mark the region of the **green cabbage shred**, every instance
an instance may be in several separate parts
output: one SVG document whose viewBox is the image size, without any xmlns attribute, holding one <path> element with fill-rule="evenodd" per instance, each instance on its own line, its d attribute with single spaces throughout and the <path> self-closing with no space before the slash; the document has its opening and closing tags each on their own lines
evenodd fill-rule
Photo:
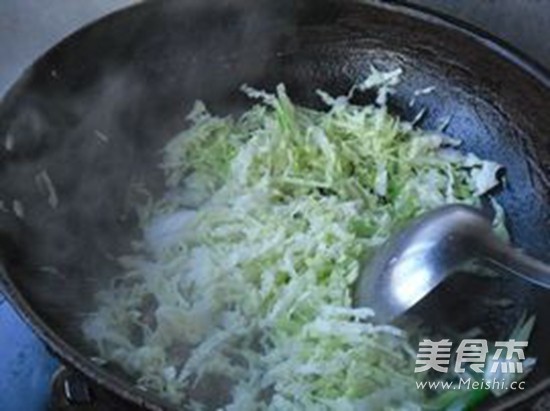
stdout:
<svg viewBox="0 0 550 411">
<path fill-rule="evenodd" d="M 256 103 L 239 117 L 218 117 L 208 112 L 204 104 L 198 101 L 188 117 L 191 126 L 165 145 L 162 164 L 166 177 L 167 195 L 140 208 L 143 236 L 133 255 L 119 259 L 125 274 L 98 295 L 98 308 L 85 322 L 84 333 L 96 346 L 101 358 L 118 364 L 137 378 L 138 385 L 157 392 L 186 409 L 268 410 L 422 410 L 426 404 L 423 392 L 416 389 L 414 374 L 415 349 L 411 346 L 406 332 L 391 325 L 375 325 L 370 308 L 353 308 L 351 289 L 359 274 L 360 266 L 390 235 L 420 214 L 449 202 L 480 206 L 480 197 L 496 186 L 499 164 L 457 151 L 461 142 L 438 131 L 423 130 L 390 114 L 385 103 L 401 71 L 375 72 L 347 96 L 335 98 L 324 92 L 317 93 L 328 108 L 323 112 L 293 104 L 282 84 L 271 94 L 243 86 L 243 91 Z M 379 89 L 377 104 L 359 105 L 351 103 L 352 93 L 374 87 Z M 501 208 L 496 223 L 502 227 Z"/>
</svg>

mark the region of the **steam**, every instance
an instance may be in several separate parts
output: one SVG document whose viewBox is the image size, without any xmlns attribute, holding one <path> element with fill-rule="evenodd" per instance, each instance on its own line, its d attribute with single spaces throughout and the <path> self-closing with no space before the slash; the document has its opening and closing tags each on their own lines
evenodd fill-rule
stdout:
<svg viewBox="0 0 550 411">
<path fill-rule="evenodd" d="M 162 172 L 159 168 L 160 152 L 166 141 L 185 127 L 185 116 L 196 99 L 202 99 L 217 112 L 233 112 L 242 109 L 245 100 L 238 88 L 245 83 L 269 87 L 281 80 L 275 57 L 284 39 L 293 33 L 294 8 L 289 2 L 225 0 L 208 1 L 178 0 L 146 3 L 109 21 L 103 22 L 69 40 L 34 66 L 5 100 L 0 122 L 0 158 L 2 165 L 0 176 L 0 203 L 4 205 L 2 213 L 11 220 L 0 227 L 0 234 L 19 252 L 8 257 L 8 271 L 32 306 L 58 333 L 78 347 L 84 346 L 79 330 L 82 317 L 94 309 L 94 295 L 122 272 L 115 259 L 132 251 L 132 243 L 141 238 L 134 209 L 129 198 L 132 186 L 141 185 L 158 197 L 164 192 Z"/>
</svg>

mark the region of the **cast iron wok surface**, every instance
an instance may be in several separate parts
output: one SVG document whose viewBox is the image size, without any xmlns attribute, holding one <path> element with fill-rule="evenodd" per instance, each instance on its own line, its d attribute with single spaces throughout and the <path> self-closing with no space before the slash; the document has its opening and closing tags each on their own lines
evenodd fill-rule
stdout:
<svg viewBox="0 0 550 411">
<path fill-rule="evenodd" d="M 371 5 L 342 1 L 302 1 L 298 2 L 157 0 L 118 12 L 74 34 L 37 61 L 6 96 L 0 108 L 0 136 L 13 135 L 16 144 L 12 152 L 0 147 L 0 199 L 10 207 L 14 198 L 22 202 L 26 216 L 20 220 L 5 212 L 0 217 L 0 254 L 6 269 L 0 276 L 10 298 L 57 355 L 95 381 L 136 404 L 150 409 L 171 408 L 153 395 L 137 390 L 121 371 L 101 369 L 88 360 L 94 353 L 80 335 L 81 320 L 93 307 L 93 293 L 119 272 L 112 258 L 129 251 L 129 240 L 138 236 L 135 217 L 128 206 L 128 186 L 141 180 L 154 192 L 161 192 L 158 149 L 176 132 L 185 127 L 184 118 L 195 99 L 201 99 L 216 112 L 237 112 L 249 103 L 237 90 L 244 83 L 270 90 L 283 81 L 293 99 L 303 104 L 321 107 L 314 91 L 319 87 L 334 95 L 345 92 L 359 79 L 366 78 L 371 64 L 380 69 L 404 68 L 403 82 L 391 100 L 391 109 L 410 121 L 422 106 L 427 109 L 420 126 L 434 129 L 448 116 L 451 120 L 445 132 L 463 139 L 463 149 L 506 165 L 506 188 L 496 196 L 506 210 L 512 240 L 538 258 L 548 261 L 546 252 L 550 247 L 550 81 L 541 69 L 483 35 L 423 12 L 398 5 Z M 428 306 L 432 323 L 449 323 L 460 331 L 480 325 L 488 337 L 505 339 L 524 311 L 537 314 L 538 321 L 528 354 L 539 359 L 527 387 L 533 387 L 550 373 L 550 351 L 546 343 L 550 335 L 550 323 L 545 319 L 550 296 L 516 279 L 507 278 L 498 280 L 474 279 L 451 281 Z M 60 205 L 53 210 L 35 184 L 35 175 L 46 169 L 57 190 Z M 437 91 L 417 99 L 415 106 L 408 105 L 414 90 L 434 85 Z M 506 308 L 483 303 L 487 297 L 513 300 Z M 107 144 L 98 137 L 98 133 L 109 137 Z"/>
</svg>

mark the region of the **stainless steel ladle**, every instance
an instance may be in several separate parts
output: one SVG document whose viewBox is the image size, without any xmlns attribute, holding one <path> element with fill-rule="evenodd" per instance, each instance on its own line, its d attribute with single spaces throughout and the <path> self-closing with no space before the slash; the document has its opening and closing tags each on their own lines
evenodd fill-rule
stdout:
<svg viewBox="0 0 550 411">
<path fill-rule="evenodd" d="M 520 252 L 496 236 L 490 220 L 477 209 L 470 206 L 460 205 L 447 205 L 423 215 L 404 230 L 389 239 L 361 274 L 355 289 L 355 305 L 360 306 L 369 306 L 375 310 L 378 321 L 389 322 L 402 314 L 419 302 L 443 281 L 454 273 L 473 263 L 490 268 L 498 272 L 514 274 L 542 287 L 550 289 L 550 266 Z"/>
</svg>

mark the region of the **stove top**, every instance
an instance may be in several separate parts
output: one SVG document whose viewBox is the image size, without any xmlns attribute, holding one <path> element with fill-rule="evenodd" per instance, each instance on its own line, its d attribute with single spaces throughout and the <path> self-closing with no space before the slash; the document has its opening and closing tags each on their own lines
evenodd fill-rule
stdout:
<svg viewBox="0 0 550 411">
<path fill-rule="evenodd" d="M 49 354 L 44 346 L 21 319 L 6 300 L 5 301 L 0 293 L 0 393 L 0 410 L 7 411 L 36 411 L 45 410 L 50 396 L 50 384 L 51 376 L 58 367 L 58 362 Z"/>
<path fill-rule="evenodd" d="M 141 409 L 125 402 L 114 396 L 110 393 L 92 384 L 76 372 L 66 368 L 55 358 L 48 351 L 42 342 L 36 337 L 28 326 L 18 315 L 10 304 L 0 293 L 0 394 L 0 411 L 137 411 Z"/>
</svg>

